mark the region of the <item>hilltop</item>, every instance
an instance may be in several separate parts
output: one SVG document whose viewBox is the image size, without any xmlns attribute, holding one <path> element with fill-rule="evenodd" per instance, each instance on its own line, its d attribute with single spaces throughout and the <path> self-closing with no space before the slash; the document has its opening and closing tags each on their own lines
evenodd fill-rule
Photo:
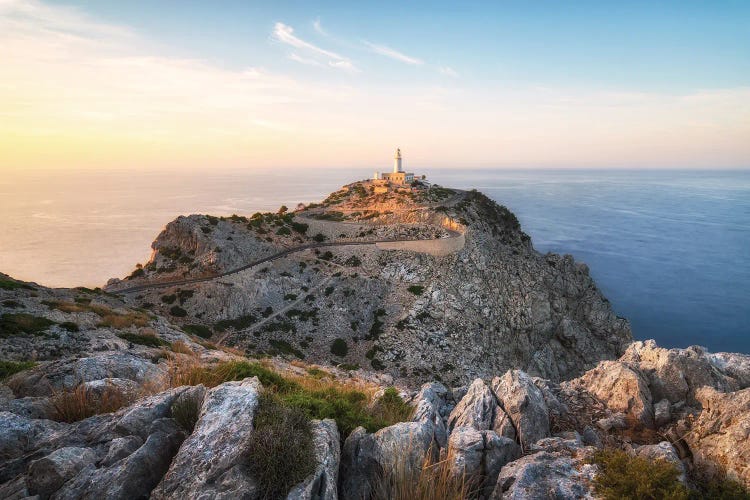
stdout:
<svg viewBox="0 0 750 500">
<path fill-rule="evenodd" d="M 579 374 L 602 359 L 616 358 L 632 338 L 627 321 L 617 317 L 590 277 L 586 266 L 567 256 L 538 253 L 512 213 L 478 192 L 436 187 L 419 191 L 399 190 L 377 193 L 369 181 L 348 184 L 322 201 L 279 212 L 220 218 L 201 215 L 181 217 L 169 224 L 154 242 L 152 259 L 123 281 L 110 281 L 107 291 L 135 290 L 121 294 L 129 303 L 169 317 L 174 323 L 199 327 L 216 342 L 245 350 L 248 354 L 290 354 L 309 361 L 375 369 L 415 382 L 437 379 L 456 384 L 516 367 L 559 381 Z M 143 286 L 179 281 L 178 285 L 149 288 Z"/>
</svg>

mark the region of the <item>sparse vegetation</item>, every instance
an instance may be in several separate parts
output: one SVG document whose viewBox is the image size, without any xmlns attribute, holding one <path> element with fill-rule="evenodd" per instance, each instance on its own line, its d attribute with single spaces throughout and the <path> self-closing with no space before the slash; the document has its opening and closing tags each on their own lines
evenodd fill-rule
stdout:
<svg viewBox="0 0 750 500">
<path fill-rule="evenodd" d="M 35 367 L 36 363 L 32 361 L 0 361 L 0 381 L 14 374 Z"/>
<path fill-rule="evenodd" d="M 187 311 L 181 307 L 177 305 L 170 307 L 170 314 L 176 317 L 183 317 L 187 316 Z"/>
<path fill-rule="evenodd" d="M 407 288 L 408 291 L 415 295 L 419 296 L 423 294 L 424 290 L 424 286 L 418 285 L 412 285 Z"/>
<path fill-rule="evenodd" d="M 305 223 L 293 222 L 291 224 L 291 229 L 296 232 L 301 234 L 305 234 L 307 231 L 309 227 L 309 225 Z"/>
<path fill-rule="evenodd" d="M 674 465 L 662 460 L 653 461 L 640 457 L 634 457 L 621 450 L 611 449 L 606 449 L 597 452 L 593 458 L 593 462 L 598 465 L 599 471 L 594 480 L 595 491 L 605 500 L 680 499 L 688 499 L 689 495 L 687 488 L 678 481 L 679 471 Z"/>
<path fill-rule="evenodd" d="M 333 342 L 331 346 L 331 353 L 337 356 L 342 357 L 346 356 L 348 352 L 348 346 L 345 340 L 340 338 L 336 338 Z"/>
<path fill-rule="evenodd" d="M 315 470 L 314 448 L 311 424 L 306 414 L 301 409 L 285 405 L 270 393 L 263 393 L 254 417 L 254 430 L 251 434 L 248 444 L 247 464 L 254 479 L 258 481 L 261 497 L 269 499 L 284 498 L 291 487 L 303 480 Z"/>
<path fill-rule="evenodd" d="M 256 317 L 250 314 L 251 315 L 244 315 L 237 318 L 231 319 L 221 320 L 217 322 L 214 326 L 214 330 L 217 332 L 223 332 L 231 328 L 238 330 L 244 329 L 249 327 L 257 321 Z"/>
<path fill-rule="evenodd" d="M 0 338 L 6 338 L 13 335 L 20 335 L 25 334 L 36 335 L 40 335 L 51 326 L 55 324 L 55 322 L 46 318 L 23 313 L 5 313 L 0 318 Z"/>
<path fill-rule="evenodd" d="M 203 325 L 195 324 L 188 325 L 183 325 L 182 330 L 189 334 L 208 339 L 213 335 L 212 330 L 208 327 Z"/>
<path fill-rule="evenodd" d="M 152 334 L 141 334 L 126 332 L 121 332 L 117 336 L 131 343 L 141 345 L 148 347 L 155 347 L 169 346 L 170 343 Z"/>
<path fill-rule="evenodd" d="M 202 400 L 196 395 L 183 395 L 175 401 L 171 408 L 171 412 L 172 416 L 179 426 L 189 434 L 192 433 L 198 420 L 199 415 L 202 403 Z"/>
<path fill-rule="evenodd" d="M 19 288 L 32 290 L 33 287 L 25 283 L 20 282 L 15 280 L 11 278 L 3 277 L 0 276 L 0 289 L 5 290 L 14 290 Z"/>
<path fill-rule="evenodd" d="M 293 355 L 300 359 L 304 359 L 305 355 L 299 350 L 293 347 L 292 345 L 285 341 L 280 339 L 273 339 L 269 341 L 269 343 L 275 351 L 281 354 Z"/>
<path fill-rule="evenodd" d="M 321 233 L 317 233 L 312 239 L 316 242 L 323 242 L 327 240 L 327 237 Z"/>
</svg>

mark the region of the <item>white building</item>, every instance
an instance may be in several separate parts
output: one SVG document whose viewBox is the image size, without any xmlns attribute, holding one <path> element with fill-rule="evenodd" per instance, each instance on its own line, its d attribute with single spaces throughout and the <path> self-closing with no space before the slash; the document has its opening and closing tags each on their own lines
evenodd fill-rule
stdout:
<svg viewBox="0 0 750 500">
<path fill-rule="evenodd" d="M 379 179 L 385 181 L 396 184 L 411 184 L 414 180 L 414 173 L 404 172 L 402 165 L 402 158 L 400 149 L 397 149 L 394 159 L 394 166 L 392 172 L 375 173 L 375 179 Z"/>
</svg>

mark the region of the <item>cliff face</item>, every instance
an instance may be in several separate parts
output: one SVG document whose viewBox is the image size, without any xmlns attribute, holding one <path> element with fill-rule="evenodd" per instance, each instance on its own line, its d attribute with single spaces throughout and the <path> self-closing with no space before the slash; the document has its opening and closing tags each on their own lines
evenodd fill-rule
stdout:
<svg viewBox="0 0 750 500">
<path fill-rule="evenodd" d="M 155 254 L 140 277 L 108 286 L 114 292 L 131 285 L 224 273 L 290 248 L 325 242 L 328 246 L 294 253 L 215 280 L 140 291 L 126 295 L 132 304 L 150 308 L 184 324 L 201 324 L 215 331 L 213 339 L 255 353 L 291 353 L 310 361 L 348 364 L 383 370 L 396 377 L 422 382 L 436 377 L 454 384 L 517 367 L 532 374 L 560 380 L 576 376 L 600 360 L 616 358 L 632 338 L 626 320 L 617 317 L 590 277 L 586 266 L 567 256 L 538 254 L 512 213 L 477 192 L 464 192 L 439 188 L 426 194 L 370 194 L 366 183 L 356 183 L 330 196 L 323 204 L 285 215 L 271 214 L 221 219 L 192 216 L 173 221 L 154 243 Z M 393 249 L 407 244 L 351 245 L 334 244 L 411 238 L 414 251 Z M 334 342 L 345 347 L 332 352 Z M 460 236 L 451 246 L 444 243 Z"/>
</svg>

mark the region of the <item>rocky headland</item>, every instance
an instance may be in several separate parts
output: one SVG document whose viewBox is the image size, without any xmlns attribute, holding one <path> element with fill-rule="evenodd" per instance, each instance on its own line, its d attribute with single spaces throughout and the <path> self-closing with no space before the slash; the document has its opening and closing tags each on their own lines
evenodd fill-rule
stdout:
<svg viewBox="0 0 750 500">
<path fill-rule="evenodd" d="M 703 348 L 663 349 L 651 341 L 633 342 L 627 320 L 616 316 L 583 265 L 570 256 L 537 253 L 513 214 L 480 193 L 435 187 L 423 191 L 399 190 L 377 193 L 367 181 L 347 185 L 322 202 L 271 213 L 222 217 L 193 215 L 170 222 L 153 244 L 153 257 L 126 278 L 111 280 L 104 289 L 51 289 L 0 274 L 0 497 L 5 498 L 460 498 L 618 498 L 645 486 L 659 498 L 715 497 L 746 498 L 750 480 L 750 355 L 706 352 Z"/>
</svg>

